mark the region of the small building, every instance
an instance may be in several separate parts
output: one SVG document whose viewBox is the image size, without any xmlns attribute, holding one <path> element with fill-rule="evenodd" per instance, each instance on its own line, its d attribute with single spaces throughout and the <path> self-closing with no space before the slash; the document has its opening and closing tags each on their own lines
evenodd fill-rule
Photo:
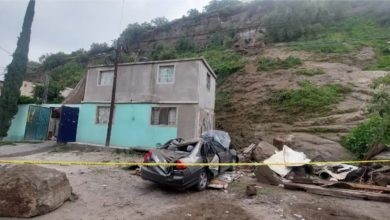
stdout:
<svg viewBox="0 0 390 220">
<path fill-rule="evenodd" d="M 32 97 L 33 97 L 34 93 L 33 94 L 34 90 L 34 89 L 36 85 L 35 83 L 28 81 L 24 81 L 23 80 L 22 85 L 20 89 L 21 96 Z"/>
<path fill-rule="evenodd" d="M 111 137 L 111 146 L 127 147 L 150 148 L 163 143 L 170 139 L 177 138 L 191 139 L 199 136 L 203 132 L 214 128 L 214 111 L 216 80 L 215 74 L 205 59 L 201 58 L 170 60 L 119 64 L 118 69 L 116 95 Z M 114 73 L 113 66 L 98 65 L 89 67 L 86 76 L 72 92 L 70 97 L 78 97 L 83 100 L 79 103 L 59 105 L 20 105 L 18 113 L 13 120 L 6 140 L 17 140 L 48 139 L 53 137 L 62 142 L 72 141 L 89 144 L 104 145 L 106 140 Z"/>
<path fill-rule="evenodd" d="M 180 137 L 186 139 L 198 137 L 202 132 L 214 128 L 214 111 L 216 80 L 216 75 L 205 59 L 200 58 L 183 59 L 120 64 L 118 68 L 116 96 L 111 138 L 111 145 L 115 146 L 152 147 L 164 143 L 169 139 Z M 105 145 L 106 135 L 114 71 L 113 66 L 93 66 L 88 68 L 84 97 L 81 105 L 77 133 L 77 142 Z"/>
</svg>

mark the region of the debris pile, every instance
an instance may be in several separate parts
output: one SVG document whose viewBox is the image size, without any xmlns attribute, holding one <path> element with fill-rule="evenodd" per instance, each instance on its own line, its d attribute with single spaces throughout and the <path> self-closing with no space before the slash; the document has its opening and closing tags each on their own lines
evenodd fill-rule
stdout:
<svg viewBox="0 0 390 220">
<path fill-rule="evenodd" d="M 301 190 L 315 194 L 346 198 L 362 199 L 386 202 L 390 202 L 390 166 L 379 160 L 386 160 L 390 159 L 390 147 L 385 145 L 377 144 L 372 146 L 365 159 L 368 160 L 378 160 L 378 163 L 364 164 L 357 166 L 346 164 L 331 164 L 324 162 L 310 163 L 311 159 L 307 157 L 305 153 L 296 151 L 287 146 L 288 141 L 277 139 L 273 140 L 278 146 L 262 141 L 257 145 L 253 144 L 243 150 L 241 157 L 249 161 L 264 162 L 267 166 L 260 166 L 256 167 L 254 172 L 258 182 L 273 185 L 279 185 L 291 190 Z"/>
<path fill-rule="evenodd" d="M 244 175 L 243 172 L 239 171 L 233 171 L 231 172 L 226 172 L 209 181 L 208 185 L 208 188 L 219 189 L 227 189 L 229 184 L 234 181 L 237 180 Z"/>
</svg>

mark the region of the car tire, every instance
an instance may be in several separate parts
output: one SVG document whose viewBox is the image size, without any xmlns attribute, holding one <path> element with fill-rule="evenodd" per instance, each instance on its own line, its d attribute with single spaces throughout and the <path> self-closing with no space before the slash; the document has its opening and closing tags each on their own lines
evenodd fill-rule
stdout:
<svg viewBox="0 0 390 220">
<path fill-rule="evenodd" d="M 208 182 L 208 176 L 205 170 L 204 169 L 200 172 L 199 176 L 199 180 L 196 186 L 197 191 L 202 191 L 206 189 Z"/>
</svg>

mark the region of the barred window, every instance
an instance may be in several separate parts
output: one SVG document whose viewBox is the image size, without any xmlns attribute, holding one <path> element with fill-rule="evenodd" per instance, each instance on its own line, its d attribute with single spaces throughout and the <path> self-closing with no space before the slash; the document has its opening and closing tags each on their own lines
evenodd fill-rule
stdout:
<svg viewBox="0 0 390 220">
<path fill-rule="evenodd" d="M 163 66 L 159 66 L 158 77 L 158 83 L 173 83 L 174 81 L 174 65 L 165 65 Z"/>
<path fill-rule="evenodd" d="M 109 86 L 113 84 L 113 80 L 114 72 L 110 70 L 111 71 L 101 71 L 99 74 L 99 76 L 98 85 L 105 86 Z"/>
<path fill-rule="evenodd" d="M 151 116 L 151 124 L 154 125 L 168 125 L 172 126 L 176 125 L 176 107 L 152 107 Z"/>
<path fill-rule="evenodd" d="M 96 123 L 99 124 L 108 124 L 109 120 L 110 107 L 108 106 L 99 106 L 97 107 L 96 118 Z"/>
</svg>

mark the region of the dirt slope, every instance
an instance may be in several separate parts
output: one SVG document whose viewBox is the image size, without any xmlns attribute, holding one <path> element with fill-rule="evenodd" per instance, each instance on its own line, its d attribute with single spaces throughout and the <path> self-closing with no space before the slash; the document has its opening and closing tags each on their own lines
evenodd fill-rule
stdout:
<svg viewBox="0 0 390 220">
<path fill-rule="evenodd" d="M 373 91 L 368 87 L 372 79 L 385 75 L 387 71 L 365 71 L 360 68 L 374 59 L 375 54 L 372 48 L 366 47 L 359 52 L 342 55 L 338 54 L 320 54 L 288 50 L 282 47 L 273 47 L 262 49 L 255 49 L 247 54 L 253 54 L 248 58 L 248 62 L 243 70 L 233 75 L 220 86 L 219 92 L 231 94 L 230 103 L 232 107 L 225 111 L 217 112 L 217 125 L 233 134 L 237 146 L 243 148 L 252 142 L 256 142 L 262 139 L 272 142 L 273 138 L 280 135 L 293 135 L 297 148 L 303 150 L 312 157 L 320 155 L 326 160 L 349 159 L 353 156 L 339 144 L 341 137 L 354 127 L 365 119 L 364 111 Z M 278 90 L 298 87 L 298 81 L 308 80 L 315 84 L 320 85 L 331 83 L 337 83 L 349 86 L 353 90 L 337 105 L 332 106 L 331 110 L 320 116 L 299 116 L 285 112 L 281 113 L 273 111 L 265 101 L 273 91 Z M 269 71 L 259 71 L 256 60 L 260 56 L 279 58 L 284 59 L 291 55 L 303 59 L 303 64 L 295 68 Z M 326 73 L 309 77 L 295 74 L 296 69 L 310 69 L 317 68 L 322 69 Z"/>
</svg>

